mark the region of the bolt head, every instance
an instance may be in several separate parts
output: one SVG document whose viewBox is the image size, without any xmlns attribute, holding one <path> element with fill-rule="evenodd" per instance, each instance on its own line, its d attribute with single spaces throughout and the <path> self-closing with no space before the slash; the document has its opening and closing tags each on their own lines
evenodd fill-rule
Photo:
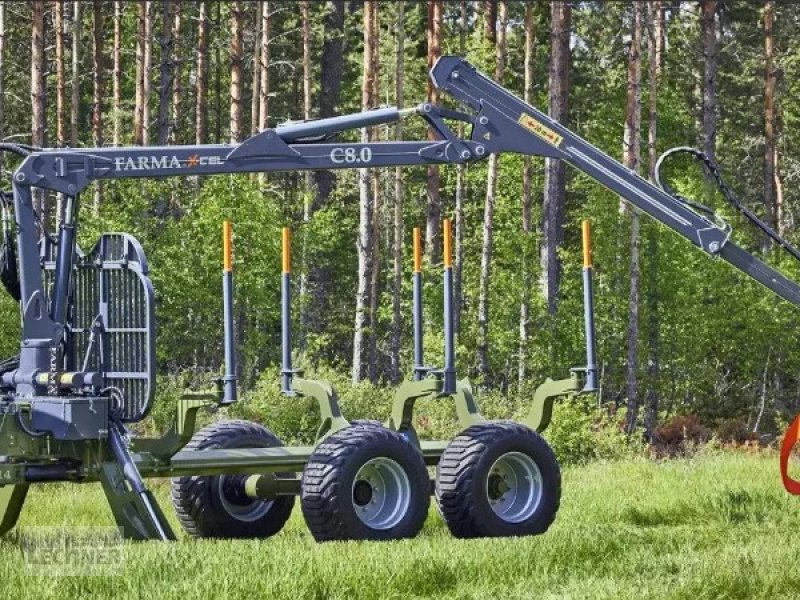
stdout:
<svg viewBox="0 0 800 600">
<path fill-rule="evenodd" d="M 480 116 L 482 117 L 479 117 L 479 123 L 482 125 L 484 125 L 488 124 L 489 120 L 488 117 L 484 116 Z"/>
<path fill-rule="evenodd" d="M 463 150 L 461 153 L 461 158 L 463 159 L 467 159 L 471 157 L 471 152 L 468 150 Z"/>
<path fill-rule="evenodd" d="M 719 251 L 720 247 L 720 246 L 719 242 L 715 241 L 714 241 L 709 244 L 709 251 L 713 253 Z"/>
<path fill-rule="evenodd" d="M 476 147 L 475 151 L 478 156 L 483 156 L 485 153 L 485 147 L 481 146 L 477 146 L 479 147 Z"/>
<path fill-rule="evenodd" d="M 73 194 L 75 193 L 77 188 L 76 187 L 74 184 L 69 184 L 67 188 L 68 193 Z"/>
<path fill-rule="evenodd" d="M 457 71 L 452 73 L 452 78 L 455 79 L 459 79 L 460 77 L 460 75 Z"/>
<path fill-rule="evenodd" d="M 25 177 L 26 178 L 24 173 L 18 172 L 15 176 L 16 181 L 21 182 L 25 181 Z"/>
</svg>

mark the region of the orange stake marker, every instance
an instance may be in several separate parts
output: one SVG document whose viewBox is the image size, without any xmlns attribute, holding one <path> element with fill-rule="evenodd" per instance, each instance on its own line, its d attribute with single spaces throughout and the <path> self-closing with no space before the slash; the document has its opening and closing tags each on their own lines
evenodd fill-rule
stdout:
<svg viewBox="0 0 800 600">
<path fill-rule="evenodd" d="M 452 244 L 451 221 L 449 218 L 443 219 L 443 259 L 445 268 L 448 268 L 452 266 Z"/>
<path fill-rule="evenodd" d="M 232 223 L 226 219 L 223 223 L 223 268 L 225 272 L 231 272 L 232 270 L 233 259 L 232 252 Z"/>
<path fill-rule="evenodd" d="M 590 235 L 590 222 L 587 220 L 582 220 L 582 225 L 583 258 L 583 264 L 584 268 L 592 268 L 591 238 Z"/>
<path fill-rule="evenodd" d="M 290 230 L 287 226 L 282 229 L 282 272 L 287 274 L 291 272 L 290 238 Z"/>
<path fill-rule="evenodd" d="M 422 253 L 421 232 L 420 228 L 416 227 L 413 230 L 413 272 L 418 273 L 422 271 Z"/>
</svg>

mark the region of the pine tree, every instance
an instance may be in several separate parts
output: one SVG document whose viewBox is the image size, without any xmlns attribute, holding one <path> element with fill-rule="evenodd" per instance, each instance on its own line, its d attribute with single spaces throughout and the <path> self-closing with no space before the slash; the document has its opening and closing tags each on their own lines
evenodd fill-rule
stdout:
<svg viewBox="0 0 800 600">
<path fill-rule="evenodd" d="M 562 161 L 555 159 L 545 159 L 543 218 L 543 237 L 541 251 L 542 288 L 547 304 L 549 314 L 554 315 L 557 307 L 557 298 L 560 284 L 561 268 L 558 249 L 563 240 L 566 196 L 566 169 Z M 557 0 L 551 3 L 551 25 L 550 36 L 551 54 L 549 78 L 549 116 L 567 126 L 569 90 L 571 5 L 565 1 Z"/>
</svg>

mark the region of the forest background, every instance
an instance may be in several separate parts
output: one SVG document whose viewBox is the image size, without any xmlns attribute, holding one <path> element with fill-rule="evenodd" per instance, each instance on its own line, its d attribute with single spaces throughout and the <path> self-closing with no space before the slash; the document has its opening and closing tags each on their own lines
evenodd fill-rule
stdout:
<svg viewBox="0 0 800 600">
<path fill-rule="evenodd" d="M 310 406 L 278 395 L 280 228 L 289 225 L 294 233 L 296 363 L 335 382 L 353 413 L 384 411 L 392 385 L 411 371 L 410 232 L 417 225 L 426 233 L 426 362 L 441 363 L 441 220 L 449 216 L 454 224 L 458 374 L 471 377 L 488 412 L 506 416 L 523 410 L 539 382 L 584 362 L 579 221 L 589 219 L 593 225 L 601 394 L 563 410 L 562 448 L 580 457 L 599 453 L 599 435 L 650 441 L 676 433 L 739 439 L 779 431 L 800 406 L 800 358 L 796 310 L 739 273 L 705 256 L 586 177 L 554 161 L 505 155 L 465 167 L 439 167 L 105 182 L 84 194 L 79 239 L 88 250 L 101 231 L 128 231 L 140 238 L 149 259 L 157 296 L 160 395 L 166 399 L 221 372 L 221 221 L 235 222 L 236 316 L 241 384 L 246 393 L 242 411 L 264 417 L 289 441 L 314 435 Z M 224 2 L 163 0 L 130 2 L 0 2 L 0 139 L 50 147 L 232 143 L 288 120 L 328 117 L 386 105 L 407 106 L 439 99 L 425 74 L 439 55 L 456 53 L 645 177 L 652 177 L 656 156 L 673 145 L 697 146 L 716 159 L 733 189 L 753 211 L 796 244 L 800 158 L 793 133 L 800 109 L 794 74 L 799 71 L 800 5 L 790 2 L 659 2 L 429 1 Z M 800 269 L 749 227 L 710 188 L 697 164 L 677 161 L 667 174 L 680 193 L 711 205 L 733 224 L 737 241 L 797 279 Z M 342 139 L 422 139 L 430 135 L 421 119 L 378 127 Z M 12 356 L 19 344 L 19 313 L 12 299 L 0 299 L 0 356 Z M 55 229 L 61 216 L 58 199 L 43 197 L 37 204 L 43 222 Z M 432 407 L 428 430 L 453 426 Z M 6 155 L 1 166 L 6 181 L 16 162 Z M 161 426 L 172 403 L 154 414 Z"/>
</svg>

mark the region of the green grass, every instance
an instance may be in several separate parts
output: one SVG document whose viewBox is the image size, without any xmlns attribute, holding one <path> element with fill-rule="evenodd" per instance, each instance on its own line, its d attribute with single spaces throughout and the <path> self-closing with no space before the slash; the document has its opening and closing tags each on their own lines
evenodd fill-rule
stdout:
<svg viewBox="0 0 800 600">
<path fill-rule="evenodd" d="M 386 543 L 343 543 L 315 544 L 306 530 L 298 507 L 284 532 L 265 541 L 194 541 L 184 538 L 172 545 L 154 542 L 126 544 L 123 576 L 110 577 L 49 577 L 26 575 L 18 534 L 12 533 L 0 542 L 0 598 L 75 598 L 96 595 L 119 598 L 402 598 L 427 597 L 460 598 L 688 598 L 694 600 L 710 598 L 800 598 L 800 574 L 794 570 L 800 550 L 800 500 L 787 495 L 780 485 L 776 458 L 732 453 L 713 453 L 686 460 L 659 462 L 632 460 L 565 469 L 562 508 L 551 531 L 536 538 L 462 541 L 451 538 L 434 508 L 422 534 L 415 540 Z M 36 525 L 112 524 L 99 487 L 50 485 L 33 488 L 21 518 L 20 529 Z M 170 514 L 166 484 L 156 484 L 156 492 Z"/>
</svg>

